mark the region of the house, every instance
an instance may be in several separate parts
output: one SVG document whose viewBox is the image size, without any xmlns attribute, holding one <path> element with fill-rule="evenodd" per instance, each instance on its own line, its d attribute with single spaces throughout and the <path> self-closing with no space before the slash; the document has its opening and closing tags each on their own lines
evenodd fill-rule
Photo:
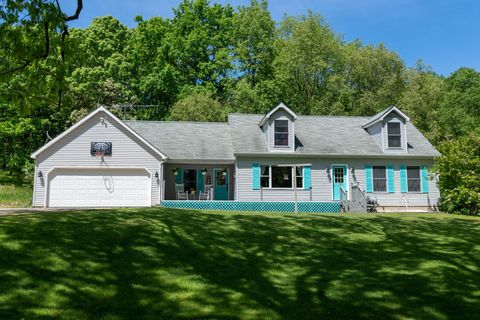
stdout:
<svg viewBox="0 0 480 320">
<path fill-rule="evenodd" d="M 101 207 L 165 205 L 171 207 L 256 210 L 275 210 L 300 205 L 300 211 L 337 211 L 343 208 L 365 210 L 366 198 L 376 199 L 381 210 L 435 210 L 439 199 L 439 192 L 435 175 L 428 173 L 434 161 L 440 154 L 415 127 L 404 113 L 393 106 L 371 117 L 333 116 L 304 116 L 296 114 L 283 103 L 264 115 L 246 114 L 230 114 L 226 123 L 158 121 L 122 121 L 102 106 L 97 109 L 32 154 L 36 164 L 33 203 L 34 207 Z M 200 193 L 208 191 L 211 201 L 195 201 Z M 176 201 L 179 191 L 188 192 L 188 200 Z"/>
</svg>

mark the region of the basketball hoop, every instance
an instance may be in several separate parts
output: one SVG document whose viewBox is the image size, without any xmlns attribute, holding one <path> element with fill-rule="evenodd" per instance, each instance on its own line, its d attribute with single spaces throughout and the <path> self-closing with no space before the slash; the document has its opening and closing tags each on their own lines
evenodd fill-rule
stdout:
<svg viewBox="0 0 480 320">
<path fill-rule="evenodd" d="M 103 157 L 105 153 L 106 152 L 100 151 L 98 151 L 94 153 L 94 156 L 97 157 L 103 158 Z"/>
</svg>

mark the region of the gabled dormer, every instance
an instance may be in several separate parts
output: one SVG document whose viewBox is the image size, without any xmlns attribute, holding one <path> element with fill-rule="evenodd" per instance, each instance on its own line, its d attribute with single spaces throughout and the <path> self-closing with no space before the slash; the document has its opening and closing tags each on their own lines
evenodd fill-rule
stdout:
<svg viewBox="0 0 480 320">
<path fill-rule="evenodd" d="M 407 124 L 410 120 L 408 116 L 401 111 L 396 106 L 392 106 L 372 117 L 362 126 L 372 137 L 384 153 L 404 153 L 408 152 L 407 128 Z"/>
<path fill-rule="evenodd" d="M 276 151 L 283 152 L 293 152 L 295 149 L 295 120 L 297 119 L 297 115 L 289 108 L 282 103 L 281 103 L 267 114 L 266 114 L 258 124 L 266 136 L 269 151 L 276 152 Z"/>
</svg>

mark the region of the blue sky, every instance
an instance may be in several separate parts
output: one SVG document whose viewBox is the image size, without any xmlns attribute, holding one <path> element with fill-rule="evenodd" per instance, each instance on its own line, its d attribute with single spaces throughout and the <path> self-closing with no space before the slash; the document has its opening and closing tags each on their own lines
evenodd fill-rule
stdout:
<svg viewBox="0 0 480 320">
<path fill-rule="evenodd" d="M 278 21 L 286 14 L 295 16 L 306 13 L 308 9 L 321 14 L 337 33 L 347 41 L 359 39 L 365 44 L 375 44 L 384 43 L 388 48 L 397 52 L 409 67 L 418 59 L 423 59 L 425 63 L 431 65 L 436 72 L 447 76 L 461 66 L 471 67 L 480 71 L 480 1 L 470 0 L 324 0 L 318 1 L 296 0 L 269 0 L 269 7 L 274 19 Z M 134 17 L 138 15 L 148 18 L 153 16 L 172 17 L 172 8 L 176 8 L 180 0 L 84 0 L 84 9 L 79 20 L 70 24 L 75 27 L 87 27 L 95 16 L 112 15 L 128 26 L 135 27 Z M 248 4 L 249 0 L 218 0 L 213 2 L 235 6 Z M 74 11 L 75 0 L 61 0 L 62 8 L 69 13 Z"/>
</svg>

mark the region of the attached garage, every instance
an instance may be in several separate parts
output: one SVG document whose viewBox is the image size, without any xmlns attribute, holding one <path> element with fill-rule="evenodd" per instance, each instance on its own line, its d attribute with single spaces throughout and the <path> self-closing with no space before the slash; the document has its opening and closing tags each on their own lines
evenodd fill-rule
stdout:
<svg viewBox="0 0 480 320">
<path fill-rule="evenodd" d="M 111 169 L 109 168 L 58 168 L 51 171 L 48 177 L 48 181 L 47 202 L 49 207 L 130 207 L 151 206 L 151 175 L 146 169 L 138 168 Z"/>
</svg>

